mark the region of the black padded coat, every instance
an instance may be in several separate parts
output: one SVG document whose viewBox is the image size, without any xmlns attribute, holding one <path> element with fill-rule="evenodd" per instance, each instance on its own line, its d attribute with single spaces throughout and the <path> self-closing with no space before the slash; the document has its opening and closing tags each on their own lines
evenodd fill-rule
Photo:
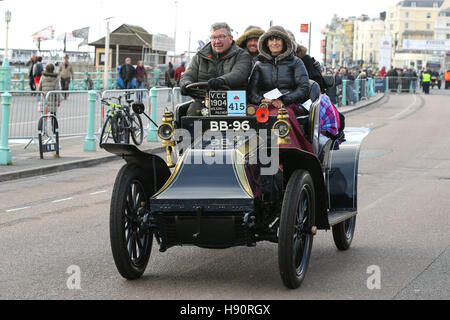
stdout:
<svg viewBox="0 0 450 320">
<path fill-rule="evenodd" d="M 284 96 L 280 98 L 285 105 L 296 104 L 301 104 L 305 102 L 309 99 L 309 76 L 304 64 L 301 59 L 296 56 L 293 51 L 293 44 L 288 35 L 283 32 L 285 30 L 279 30 L 273 27 L 261 37 L 259 43 L 260 54 L 258 60 L 253 69 L 249 82 L 248 95 L 249 102 L 253 104 L 259 105 L 264 98 L 264 94 L 275 89 L 279 89 Z M 284 40 L 285 46 L 284 52 L 274 58 L 267 47 L 267 39 L 272 36 L 276 36 L 280 37 Z"/>
</svg>

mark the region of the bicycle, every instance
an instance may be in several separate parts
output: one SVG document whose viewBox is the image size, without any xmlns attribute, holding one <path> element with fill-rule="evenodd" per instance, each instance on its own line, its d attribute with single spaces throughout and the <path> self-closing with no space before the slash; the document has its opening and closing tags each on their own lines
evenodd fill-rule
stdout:
<svg viewBox="0 0 450 320">
<path fill-rule="evenodd" d="M 103 127 L 100 139 L 100 148 L 104 144 L 108 143 L 111 139 L 117 144 L 129 144 L 130 140 L 130 135 L 135 145 L 140 146 L 143 142 L 143 138 L 144 130 L 142 120 L 139 114 L 135 113 L 131 113 L 131 105 L 134 101 L 130 99 L 127 94 L 127 101 L 128 105 L 122 105 L 121 101 L 123 97 L 122 96 L 102 99 L 102 104 L 112 107 L 108 112 L 106 120 Z M 111 102 L 116 99 L 118 103 Z"/>
</svg>

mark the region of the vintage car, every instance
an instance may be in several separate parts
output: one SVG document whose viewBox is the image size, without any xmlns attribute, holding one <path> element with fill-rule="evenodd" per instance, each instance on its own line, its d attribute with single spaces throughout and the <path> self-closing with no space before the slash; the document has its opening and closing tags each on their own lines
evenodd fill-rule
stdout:
<svg viewBox="0 0 450 320">
<path fill-rule="evenodd" d="M 314 237 L 319 230 L 331 230 L 338 250 L 348 250 L 352 242 L 356 226 L 358 167 L 361 142 L 369 133 L 368 129 L 345 129 L 345 139 L 332 139 L 322 134 L 319 127 L 320 87 L 311 81 L 309 110 L 307 115 L 292 120 L 299 122 L 306 137 L 313 144 L 314 154 L 293 148 L 283 148 L 289 143 L 290 121 L 285 109 L 280 109 L 279 116 L 268 116 L 264 109 L 268 106 L 253 107 L 246 104 L 244 92 L 223 91 L 209 92 L 205 83 L 191 85 L 192 97 L 203 103 L 202 117 L 186 117 L 188 103 L 177 106 L 175 114 L 167 111 L 158 132 L 167 153 L 166 161 L 154 154 L 143 153 L 136 146 L 116 144 L 102 145 L 106 150 L 122 157 L 127 163 L 118 174 L 113 191 L 110 215 L 110 233 L 113 256 L 119 273 L 125 278 L 131 280 L 140 278 L 146 269 L 155 238 L 162 253 L 173 247 L 190 245 L 212 249 L 222 249 L 239 246 L 255 247 L 259 241 L 267 241 L 278 244 L 278 260 L 281 279 L 289 289 L 299 288 L 307 271 Z M 143 106 L 134 104 L 135 112 L 143 114 Z M 184 142 L 185 148 L 177 149 Z"/>
</svg>

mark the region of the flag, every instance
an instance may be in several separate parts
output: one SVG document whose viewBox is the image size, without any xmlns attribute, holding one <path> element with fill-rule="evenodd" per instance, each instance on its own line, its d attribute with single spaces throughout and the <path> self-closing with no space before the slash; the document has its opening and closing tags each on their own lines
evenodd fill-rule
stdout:
<svg viewBox="0 0 450 320">
<path fill-rule="evenodd" d="M 84 27 L 86 28 L 79 29 L 72 31 L 72 36 L 75 38 L 82 38 L 83 40 L 78 46 L 78 48 L 84 45 L 87 45 L 88 43 L 89 33 L 90 27 Z"/>
<path fill-rule="evenodd" d="M 38 41 L 46 40 L 50 40 L 54 39 L 54 31 L 53 26 L 49 26 L 37 32 L 32 35 L 33 40 Z"/>
<path fill-rule="evenodd" d="M 308 33 L 309 31 L 309 24 L 301 24 L 301 33 Z"/>
</svg>

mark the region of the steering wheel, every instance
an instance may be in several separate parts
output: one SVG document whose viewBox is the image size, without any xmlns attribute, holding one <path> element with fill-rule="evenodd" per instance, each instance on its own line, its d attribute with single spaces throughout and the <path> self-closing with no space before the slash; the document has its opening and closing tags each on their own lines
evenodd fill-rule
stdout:
<svg viewBox="0 0 450 320">
<path fill-rule="evenodd" d="M 185 88 L 189 90 L 189 96 L 190 96 L 195 99 L 201 99 L 201 100 L 205 98 L 207 93 L 209 93 L 209 87 L 208 82 L 199 82 L 197 83 L 193 83 L 189 85 Z M 231 88 L 225 85 L 224 85 L 220 87 L 220 90 L 231 90 Z"/>
</svg>

